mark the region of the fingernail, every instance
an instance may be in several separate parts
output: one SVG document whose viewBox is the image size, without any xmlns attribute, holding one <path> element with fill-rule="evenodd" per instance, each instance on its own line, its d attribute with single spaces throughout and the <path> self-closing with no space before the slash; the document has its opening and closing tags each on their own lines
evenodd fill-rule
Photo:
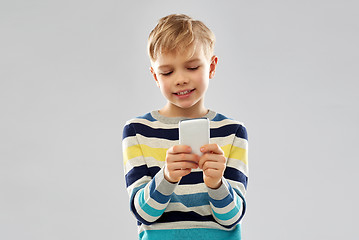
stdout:
<svg viewBox="0 0 359 240">
<path fill-rule="evenodd" d="M 201 152 L 204 152 L 205 150 L 204 146 L 203 148 L 202 146 L 200 149 Z"/>
</svg>

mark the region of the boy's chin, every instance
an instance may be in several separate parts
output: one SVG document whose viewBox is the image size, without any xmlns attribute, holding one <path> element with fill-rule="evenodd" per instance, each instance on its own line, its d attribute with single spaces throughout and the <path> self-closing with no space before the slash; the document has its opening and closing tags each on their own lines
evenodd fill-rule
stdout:
<svg viewBox="0 0 359 240">
<path fill-rule="evenodd" d="M 197 103 L 195 103 L 191 102 L 193 103 L 183 104 L 176 104 L 176 106 L 179 110 L 186 111 L 193 111 L 197 109 L 199 110 L 201 108 L 198 108 Z"/>
</svg>

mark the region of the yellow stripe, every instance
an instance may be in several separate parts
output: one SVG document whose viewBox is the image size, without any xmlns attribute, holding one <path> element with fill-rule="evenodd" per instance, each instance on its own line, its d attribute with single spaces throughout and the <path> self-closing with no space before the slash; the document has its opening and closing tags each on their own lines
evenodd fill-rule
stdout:
<svg viewBox="0 0 359 240">
<path fill-rule="evenodd" d="M 133 158 L 140 157 L 140 156 L 147 157 L 152 157 L 159 161 L 165 161 L 166 153 L 168 149 L 166 148 L 153 148 L 143 144 L 137 144 L 139 145 L 134 145 L 124 150 L 124 165 L 126 165 L 127 161 Z"/>
<path fill-rule="evenodd" d="M 147 157 L 152 157 L 159 161 L 165 161 L 166 153 L 168 149 L 166 148 L 153 148 L 143 144 L 137 144 L 139 145 L 134 145 L 124 150 L 124 165 L 126 165 L 127 161 L 133 158 L 140 157 L 140 156 Z M 234 146 L 230 144 L 226 145 L 221 147 L 221 148 L 224 152 L 225 157 L 228 158 L 236 159 L 241 161 L 247 165 L 248 163 L 247 156 L 247 152 L 245 149 Z"/>
<path fill-rule="evenodd" d="M 247 165 L 248 164 L 247 153 L 246 149 L 241 148 L 234 146 L 233 146 L 230 144 L 226 145 L 221 147 L 224 152 L 226 158 L 229 158 L 236 159 L 241 161 Z"/>
</svg>

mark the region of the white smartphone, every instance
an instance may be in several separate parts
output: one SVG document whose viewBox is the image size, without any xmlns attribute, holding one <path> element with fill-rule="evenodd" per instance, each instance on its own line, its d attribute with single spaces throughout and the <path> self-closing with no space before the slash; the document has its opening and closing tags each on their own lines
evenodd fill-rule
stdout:
<svg viewBox="0 0 359 240">
<path fill-rule="evenodd" d="M 209 120 L 206 118 L 197 118 L 195 119 L 191 119 L 181 120 L 179 123 L 179 144 L 182 145 L 187 145 L 191 147 L 192 149 L 192 153 L 194 153 L 200 156 L 202 155 L 200 149 L 203 145 L 208 144 L 209 144 L 210 136 L 210 131 Z"/>
</svg>

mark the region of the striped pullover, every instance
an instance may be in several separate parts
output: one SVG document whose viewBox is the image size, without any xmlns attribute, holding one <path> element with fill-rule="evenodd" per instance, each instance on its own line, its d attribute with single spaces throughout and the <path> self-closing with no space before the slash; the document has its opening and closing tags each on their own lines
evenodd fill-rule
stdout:
<svg viewBox="0 0 359 240">
<path fill-rule="evenodd" d="M 128 121 L 124 127 L 123 134 L 123 154 L 125 178 L 130 201 L 130 209 L 136 218 L 138 223 L 139 239 L 213 239 L 241 239 L 241 230 L 240 223 L 246 208 L 245 195 L 248 178 L 247 147 L 248 146 L 246 129 L 241 123 L 210 110 L 206 116 L 210 121 L 210 143 L 217 143 L 225 153 L 226 161 L 226 167 L 222 181 L 222 185 L 217 189 L 210 189 L 203 183 L 203 174 L 201 169 L 192 169 L 191 173 L 183 177 L 179 183 L 168 182 L 164 177 L 163 167 L 165 163 L 166 151 L 171 147 L 179 143 L 178 122 L 184 118 L 171 118 L 162 116 L 156 110 Z"/>
</svg>

